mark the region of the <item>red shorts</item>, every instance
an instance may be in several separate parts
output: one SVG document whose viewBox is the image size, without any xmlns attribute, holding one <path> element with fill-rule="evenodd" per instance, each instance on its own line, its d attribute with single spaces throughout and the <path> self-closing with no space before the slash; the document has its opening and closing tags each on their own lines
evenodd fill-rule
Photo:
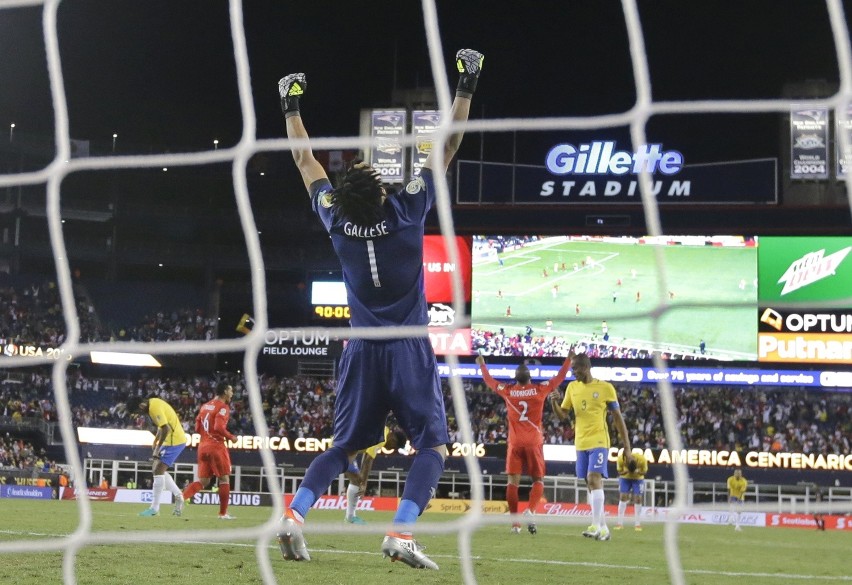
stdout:
<svg viewBox="0 0 852 585">
<path fill-rule="evenodd" d="M 228 450 L 225 446 L 212 446 L 206 447 L 201 445 L 198 451 L 198 477 L 205 478 L 228 476 L 231 472 L 231 465 L 230 456 Z"/>
<path fill-rule="evenodd" d="M 528 445 L 514 445 L 510 443 L 507 450 L 506 473 L 511 475 L 522 474 L 525 467 L 530 477 L 543 477 L 545 474 L 545 464 L 542 444 Z"/>
</svg>

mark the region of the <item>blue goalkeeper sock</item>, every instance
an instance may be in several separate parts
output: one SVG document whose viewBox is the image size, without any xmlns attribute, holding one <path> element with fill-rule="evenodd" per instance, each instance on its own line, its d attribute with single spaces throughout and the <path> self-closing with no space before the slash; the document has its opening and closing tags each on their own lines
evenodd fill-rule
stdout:
<svg viewBox="0 0 852 585">
<path fill-rule="evenodd" d="M 349 467 L 349 459 L 345 450 L 338 447 L 333 447 L 317 457 L 308 468 L 303 481 L 290 504 L 290 509 L 296 512 L 304 519 L 308 511 L 315 502 L 318 494 L 325 492 L 335 477 L 344 472 Z"/>
<path fill-rule="evenodd" d="M 393 522 L 397 524 L 413 524 L 432 498 L 444 468 L 444 458 L 434 449 L 428 448 L 417 452 L 408 475 L 400 504 L 394 518 Z"/>
</svg>

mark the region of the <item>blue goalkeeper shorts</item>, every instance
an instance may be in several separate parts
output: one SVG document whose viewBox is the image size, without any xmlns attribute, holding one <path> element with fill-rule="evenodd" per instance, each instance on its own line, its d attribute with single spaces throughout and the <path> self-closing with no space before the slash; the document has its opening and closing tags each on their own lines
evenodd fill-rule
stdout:
<svg viewBox="0 0 852 585">
<path fill-rule="evenodd" d="M 449 439 L 442 389 L 433 349 L 428 338 L 412 338 L 380 341 L 357 339 L 351 339 L 344 350 L 340 361 L 334 427 L 334 444 L 348 451 L 359 451 L 382 442 L 387 415 L 392 411 L 412 445 L 419 450 L 447 444 Z"/>
</svg>

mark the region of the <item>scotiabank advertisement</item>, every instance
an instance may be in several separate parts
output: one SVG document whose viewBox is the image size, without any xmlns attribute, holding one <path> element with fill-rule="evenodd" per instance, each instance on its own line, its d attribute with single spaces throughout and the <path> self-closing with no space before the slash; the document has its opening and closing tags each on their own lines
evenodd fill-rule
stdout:
<svg viewBox="0 0 852 585">
<path fill-rule="evenodd" d="M 758 249 L 759 285 L 758 296 L 758 360 L 762 362 L 780 362 L 822 364 L 852 364 L 852 300 L 852 237 L 761 237 Z"/>
</svg>

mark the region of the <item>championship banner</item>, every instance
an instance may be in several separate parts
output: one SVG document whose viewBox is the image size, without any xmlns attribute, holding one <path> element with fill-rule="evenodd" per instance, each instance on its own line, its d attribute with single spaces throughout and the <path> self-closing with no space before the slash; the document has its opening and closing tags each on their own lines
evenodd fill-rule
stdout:
<svg viewBox="0 0 852 585">
<path fill-rule="evenodd" d="M 573 168 L 565 160 L 571 157 L 554 155 L 552 169 L 546 166 L 468 161 L 458 161 L 456 195 L 458 203 L 575 204 L 641 204 L 639 177 L 628 162 L 639 155 L 623 151 L 614 151 L 616 144 L 599 143 L 588 156 L 595 157 L 579 161 L 585 165 L 582 173 L 562 173 L 562 169 Z M 659 173 L 651 174 L 651 191 L 660 204 L 711 203 L 778 203 L 777 158 L 687 165 L 665 167 L 669 174 Z M 662 156 L 666 153 L 656 149 L 650 155 L 644 152 L 642 156 Z M 610 171 L 614 167 L 620 174 Z"/>
<path fill-rule="evenodd" d="M 440 112 L 433 110 L 412 110 L 412 126 L 411 131 L 415 141 L 414 145 L 411 148 L 411 174 L 418 177 L 422 167 L 427 157 L 431 152 L 433 144 L 432 140 L 432 136 L 440 123 Z"/>
<path fill-rule="evenodd" d="M 852 103 L 847 108 L 847 121 L 842 121 L 839 116 L 835 113 L 836 124 L 835 143 L 836 179 L 845 179 L 852 170 Z M 844 148 L 842 137 L 845 137 L 846 147 Z"/>
<path fill-rule="evenodd" d="M 380 173 L 383 181 L 387 183 L 400 183 L 404 182 L 405 153 L 402 147 L 402 140 L 405 133 L 407 112 L 403 110 L 373 110 L 371 114 L 371 136 L 375 140 L 370 152 L 370 162 L 373 168 Z"/>
<path fill-rule="evenodd" d="M 852 258 L 848 257 L 852 249 L 852 237 L 761 237 L 758 252 L 759 285 L 758 292 L 758 360 L 765 362 L 819 363 L 826 364 L 852 364 Z M 786 303 L 796 303 L 796 309 L 785 308 Z"/>
<path fill-rule="evenodd" d="M 800 108 L 792 107 L 790 114 L 791 144 L 791 162 L 790 169 L 791 179 L 828 179 L 828 173 L 829 111 L 827 107 Z"/>
</svg>

